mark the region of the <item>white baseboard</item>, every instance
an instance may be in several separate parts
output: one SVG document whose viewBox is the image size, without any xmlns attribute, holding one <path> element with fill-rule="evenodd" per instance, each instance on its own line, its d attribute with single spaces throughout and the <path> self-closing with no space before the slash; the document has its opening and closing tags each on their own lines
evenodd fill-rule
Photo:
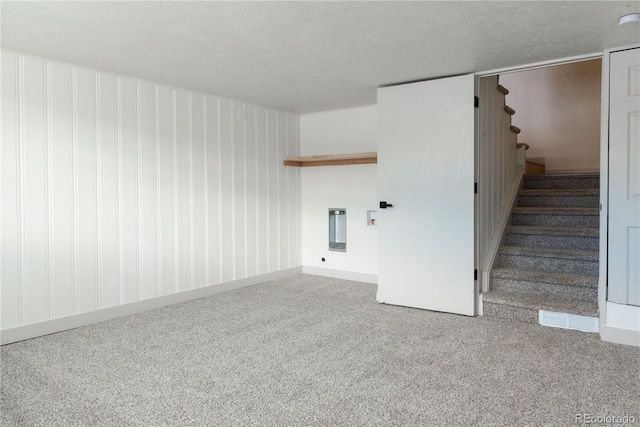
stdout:
<svg viewBox="0 0 640 427">
<path fill-rule="evenodd" d="M 627 329 L 624 329 L 600 325 L 600 336 L 601 340 L 618 344 L 630 345 L 631 346 L 640 347 L 640 331 L 636 331 Z"/>
<path fill-rule="evenodd" d="M 378 282 L 378 278 L 377 274 L 373 274 L 353 272 L 340 270 L 331 269 L 309 266 L 302 266 L 302 272 L 306 274 L 337 278 L 341 279 L 377 284 Z"/>
<path fill-rule="evenodd" d="M 302 266 L 218 284 L 158 297 L 93 311 L 5 329 L 0 332 L 0 341 L 2 345 L 50 334 L 124 316 L 138 313 L 191 300 L 251 286 L 270 281 L 302 273 Z"/>
<path fill-rule="evenodd" d="M 601 316 L 601 320 L 600 335 L 602 340 L 605 341 L 635 346 L 640 347 L 640 307 L 606 301 L 604 307 L 600 304 Z"/>
</svg>

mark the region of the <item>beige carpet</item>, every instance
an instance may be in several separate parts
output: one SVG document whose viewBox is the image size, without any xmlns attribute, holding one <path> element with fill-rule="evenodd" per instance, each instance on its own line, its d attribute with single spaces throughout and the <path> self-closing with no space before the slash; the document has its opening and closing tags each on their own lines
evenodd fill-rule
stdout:
<svg viewBox="0 0 640 427">
<path fill-rule="evenodd" d="M 601 342 L 597 335 L 483 318 L 473 318 L 377 304 L 375 300 L 375 285 L 304 275 L 294 277 L 2 347 L 1 426 L 286 426 L 295 425 L 350 426 L 403 425 L 409 426 L 490 424 L 499 425 L 573 425 L 577 415 L 604 416 L 632 416 L 640 424 L 640 349 Z"/>
</svg>

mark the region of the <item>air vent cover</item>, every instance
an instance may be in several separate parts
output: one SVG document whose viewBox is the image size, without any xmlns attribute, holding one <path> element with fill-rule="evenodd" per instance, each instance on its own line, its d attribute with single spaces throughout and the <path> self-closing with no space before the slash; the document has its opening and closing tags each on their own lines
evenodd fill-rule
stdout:
<svg viewBox="0 0 640 427">
<path fill-rule="evenodd" d="M 590 317 L 572 314 L 539 310 L 539 323 L 544 326 L 554 327 L 568 329 L 577 330 L 585 332 L 592 332 L 596 333 L 599 332 L 599 319 L 595 317 Z"/>
</svg>

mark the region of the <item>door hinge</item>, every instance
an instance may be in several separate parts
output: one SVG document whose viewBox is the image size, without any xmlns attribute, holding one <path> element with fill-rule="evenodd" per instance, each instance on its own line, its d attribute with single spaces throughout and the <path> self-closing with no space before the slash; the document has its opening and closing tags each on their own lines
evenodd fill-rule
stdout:
<svg viewBox="0 0 640 427">
<path fill-rule="evenodd" d="M 474 271 L 474 281 L 478 279 L 478 272 L 476 268 Z"/>
<path fill-rule="evenodd" d="M 479 107 L 479 98 L 478 96 L 474 96 L 474 107 L 477 108 Z"/>
<path fill-rule="evenodd" d="M 478 192 L 478 185 L 476 181 L 474 184 L 474 194 L 477 194 Z"/>
</svg>

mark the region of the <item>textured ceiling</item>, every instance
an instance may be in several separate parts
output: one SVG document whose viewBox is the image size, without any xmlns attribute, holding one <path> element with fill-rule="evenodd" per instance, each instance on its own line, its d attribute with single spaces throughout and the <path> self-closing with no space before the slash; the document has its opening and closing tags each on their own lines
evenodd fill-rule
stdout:
<svg viewBox="0 0 640 427">
<path fill-rule="evenodd" d="M 1 1 L 2 47 L 43 57 L 115 72 L 294 112 L 309 112 L 376 103 L 376 87 L 394 83 L 489 70 L 584 54 L 601 52 L 606 49 L 640 42 L 639 26 L 617 27 L 619 15 L 640 11 L 639 1 L 613 2 L 574 1 L 570 2 L 277 2 L 21 2 Z"/>
</svg>

